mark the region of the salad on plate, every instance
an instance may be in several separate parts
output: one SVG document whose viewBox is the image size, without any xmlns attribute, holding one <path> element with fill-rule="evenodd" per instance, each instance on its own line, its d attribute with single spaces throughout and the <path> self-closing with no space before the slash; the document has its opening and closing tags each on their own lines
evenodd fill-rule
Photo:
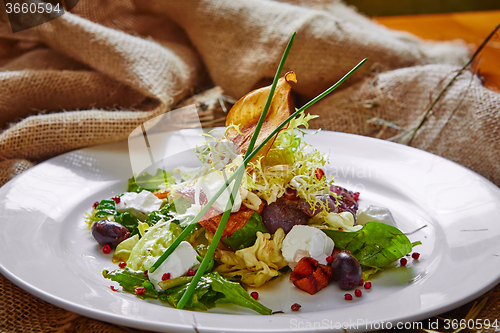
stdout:
<svg viewBox="0 0 500 333">
<path fill-rule="evenodd" d="M 362 288 L 371 289 L 370 276 L 388 268 L 406 264 L 408 260 L 418 260 L 418 255 L 412 248 L 421 242 L 412 242 L 399 230 L 388 208 L 371 206 L 361 207 L 362 194 L 336 185 L 327 172 L 328 156 L 305 142 L 304 136 L 315 134 L 304 130 L 315 116 L 303 113 L 294 118 L 258 151 L 248 163 L 243 162 L 247 152 L 253 149 L 252 137 L 258 145 L 292 114 L 290 103 L 291 82 L 296 82 L 295 73 L 289 72 L 278 81 L 263 124 L 258 122 L 272 87 L 265 87 L 251 92 L 238 101 L 228 113 L 225 130 L 207 133 L 204 141 L 194 151 L 199 162 L 199 167 L 179 166 L 172 170 L 157 170 L 156 174 L 146 173 L 129 178 L 127 192 L 96 202 L 86 218 L 91 234 L 116 266 L 103 272 L 103 277 L 119 284 L 119 288 L 111 286 L 114 291 L 132 293 L 143 299 L 157 299 L 173 307 L 202 311 L 226 302 L 248 308 L 264 316 L 281 312 L 286 309 L 270 309 L 259 301 L 258 289 L 273 279 L 283 279 L 289 285 L 311 295 L 328 291 L 323 289 L 331 283 L 346 291 L 345 300 L 361 296 Z M 239 182 L 231 179 L 243 163 L 244 169 Z M 291 311 L 299 311 L 300 304 L 290 304 Z M 219 240 L 216 236 L 219 225 L 224 226 Z M 201 218 L 193 223 L 193 219 L 201 214 Z"/>
</svg>

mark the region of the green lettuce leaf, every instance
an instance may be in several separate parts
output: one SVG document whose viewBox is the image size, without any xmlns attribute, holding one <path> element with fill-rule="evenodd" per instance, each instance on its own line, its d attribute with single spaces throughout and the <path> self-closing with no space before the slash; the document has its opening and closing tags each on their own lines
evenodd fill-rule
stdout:
<svg viewBox="0 0 500 333">
<path fill-rule="evenodd" d="M 234 251 L 241 249 L 252 246 L 255 242 L 257 238 L 257 231 L 264 233 L 270 233 L 263 224 L 262 217 L 255 211 L 245 225 L 241 228 L 235 231 L 230 237 L 226 237 L 222 239 L 222 242 L 230 246 Z"/>
<path fill-rule="evenodd" d="M 204 311 L 214 307 L 219 303 L 230 303 L 251 309 L 263 315 L 270 315 L 273 311 L 251 297 L 249 293 L 238 283 L 229 281 L 220 276 L 217 272 L 212 272 L 204 275 L 198 283 L 190 299 L 185 306 L 186 309 L 193 310 Z M 104 277 L 120 284 L 124 291 L 134 293 L 136 287 L 144 287 L 146 292 L 138 297 L 157 299 L 170 304 L 175 308 L 191 282 L 192 277 L 184 277 L 176 279 L 182 284 L 178 286 L 173 286 L 166 290 L 160 292 L 156 291 L 154 287 L 142 271 L 134 271 L 127 268 L 121 270 L 117 270 L 110 272 L 106 270 L 102 272 Z"/>
<path fill-rule="evenodd" d="M 90 226 L 95 222 L 105 219 L 110 219 L 123 225 L 129 230 L 132 236 L 138 234 L 138 224 L 139 220 L 128 212 L 122 213 L 118 213 L 116 210 L 116 205 L 114 200 L 110 199 L 101 200 L 94 210 L 92 214 L 87 214 L 86 221 Z M 173 213 L 175 213 L 175 208 L 174 204 L 165 204 L 158 210 L 150 213 L 144 222 L 151 226 L 152 226 L 162 220 L 169 220 L 173 218 Z"/>
<path fill-rule="evenodd" d="M 412 251 L 412 244 L 407 237 L 398 228 L 379 222 L 367 222 L 363 228 L 355 232 L 348 232 L 336 230 L 324 229 L 320 229 L 335 242 L 335 246 L 343 250 L 349 250 L 351 253 L 359 262 L 363 266 L 375 268 L 384 268 Z"/>
<path fill-rule="evenodd" d="M 143 173 L 137 177 L 133 177 L 128 180 L 128 185 L 127 192 L 135 192 L 139 193 L 143 190 L 147 190 L 151 192 L 158 190 L 161 185 L 167 184 L 171 184 L 175 183 L 175 179 L 172 173 L 161 169 L 157 169 L 156 174 L 152 175 L 146 172 Z"/>
<path fill-rule="evenodd" d="M 214 298 L 218 296 L 210 292 L 211 288 L 206 278 L 202 277 L 193 292 L 191 297 L 185 305 L 185 309 L 192 310 L 205 311 L 211 308 L 215 307 L 215 302 Z M 165 301 L 176 307 L 182 297 L 189 286 L 189 282 L 180 286 L 171 288 L 163 291 L 159 297 L 163 301 Z"/>
<path fill-rule="evenodd" d="M 106 199 L 99 202 L 99 203 L 93 211 L 92 214 L 87 214 L 86 219 L 87 224 L 88 223 L 89 227 L 95 222 L 106 219 L 113 220 L 121 224 L 127 228 L 130 232 L 132 236 L 138 233 L 137 224 L 138 226 L 138 219 L 133 216 L 129 213 L 117 213 L 115 206 L 115 201 L 111 199 Z"/>
<path fill-rule="evenodd" d="M 167 220 L 156 224 L 148 229 L 148 231 L 144 234 L 131 251 L 127 264 L 132 270 L 141 270 L 143 271 L 149 269 L 166 250 L 180 234 L 182 230 L 178 225 L 171 220 Z"/>
<path fill-rule="evenodd" d="M 204 274 L 198 283 L 190 299 L 185 306 L 186 309 L 195 310 L 206 310 L 215 307 L 216 304 L 223 303 L 230 303 L 251 309 L 263 315 L 270 315 L 273 311 L 251 297 L 249 293 L 238 283 L 229 281 L 222 277 L 216 272 Z M 188 286 L 190 282 L 184 285 L 168 289 L 160 294 L 160 298 L 167 301 L 176 307 Z"/>
<path fill-rule="evenodd" d="M 173 213 L 175 213 L 175 208 L 174 204 L 164 204 L 159 210 L 151 212 L 148 216 L 144 222 L 148 224 L 150 226 L 152 226 L 159 222 L 159 221 L 164 220 L 164 221 L 169 220 L 173 218 Z"/>
<path fill-rule="evenodd" d="M 118 245 L 115 250 L 113 254 L 112 261 L 116 263 L 123 262 L 121 261 L 126 262 L 129 258 L 130 254 L 132 250 L 139 240 L 139 234 L 137 234 L 133 236 L 126 239 L 120 243 Z"/>
<path fill-rule="evenodd" d="M 211 273 L 204 275 L 211 280 L 210 283 L 213 290 L 224 295 L 223 297 L 216 299 L 215 303 L 231 303 L 254 310 L 260 314 L 265 315 L 270 315 L 272 312 L 272 310 L 266 307 L 252 297 L 250 295 L 239 283 L 229 281 L 222 277 L 216 272 Z"/>
<path fill-rule="evenodd" d="M 133 271 L 127 268 L 126 268 L 122 270 L 117 270 L 110 272 L 104 269 L 103 274 L 104 278 L 107 278 L 120 284 L 121 287 L 126 291 L 131 293 L 135 293 L 135 288 L 140 287 L 144 287 L 146 292 L 138 297 L 145 298 L 151 298 L 155 299 L 158 298 L 158 293 L 145 275 L 143 271 Z"/>
</svg>

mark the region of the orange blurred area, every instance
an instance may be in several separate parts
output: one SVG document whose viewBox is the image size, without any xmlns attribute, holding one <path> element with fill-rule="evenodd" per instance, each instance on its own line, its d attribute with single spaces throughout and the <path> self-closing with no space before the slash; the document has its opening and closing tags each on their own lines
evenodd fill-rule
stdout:
<svg viewBox="0 0 500 333">
<path fill-rule="evenodd" d="M 374 19 L 379 23 L 384 25 L 391 29 L 407 31 L 425 39 L 434 40 L 448 40 L 461 39 L 473 45 L 475 50 L 495 28 L 500 22 L 500 10 L 496 11 L 469 12 L 438 14 L 416 15 L 381 17 Z M 482 76 L 487 88 L 500 92 L 500 30 L 490 41 L 478 56 L 473 64 L 473 68 L 475 72 Z"/>
</svg>

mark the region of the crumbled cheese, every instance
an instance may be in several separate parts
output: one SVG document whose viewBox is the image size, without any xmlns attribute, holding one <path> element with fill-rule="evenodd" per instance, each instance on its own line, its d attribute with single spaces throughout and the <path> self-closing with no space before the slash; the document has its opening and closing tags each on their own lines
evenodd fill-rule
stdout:
<svg viewBox="0 0 500 333">
<path fill-rule="evenodd" d="M 334 246 L 333 240 L 320 230 L 314 227 L 299 225 L 295 225 L 286 236 L 283 242 L 282 251 L 283 256 L 291 268 L 293 269 L 300 259 L 307 256 L 311 257 L 322 264 L 327 264 L 326 258 L 332 254 Z"/>
<path fill-rule="evenodd" d="M 122 213 L 127 212 L 140 219 L 141 220 L 145 220 L 150 213 L 159 209 L 162 205 L 163 201 L 150 192 L 145 190 L 139 193 L 131 192 L 127 192 L 123 194 L 120 198 L 120 202 L 115 205 L 117 213 Z"/>
</svg>

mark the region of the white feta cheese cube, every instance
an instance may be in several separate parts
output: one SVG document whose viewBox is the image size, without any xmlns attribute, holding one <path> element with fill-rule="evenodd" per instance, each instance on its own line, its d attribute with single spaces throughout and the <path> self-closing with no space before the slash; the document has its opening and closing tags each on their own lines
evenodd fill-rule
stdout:
<svg viewBox="0 0 500 333">
<path fill-rule="evenodd" d="M 308 256 L 316 260 L 321 264 L 327 264 L 326 258 L 332 254 L 334 248 L 334 244 L 333 240 L 320 230 L 314 227 L 299 225 L 295 225 L 287 235 L 283 241 L 282 250 L 282 255 L 289 264 L 289 265 L 292 270 L 301 258 Z"/>
<path fill-rule="evenodd" d="M 187 271 L 192 268 L 199 263 L 197 257 L 197 253 L 192 246 L 188 242 L 182 241 L 174 251 L 154 272 L 150 272 L 148 275 L 150 281 L 158 291 L 162 291 L 161 287 L 159 286 L 159 282 L 161 282 L 162 278 L 165 273 L 170 273 L 170 278 L 176 278 L 186 274 Z"/>
</svg>

